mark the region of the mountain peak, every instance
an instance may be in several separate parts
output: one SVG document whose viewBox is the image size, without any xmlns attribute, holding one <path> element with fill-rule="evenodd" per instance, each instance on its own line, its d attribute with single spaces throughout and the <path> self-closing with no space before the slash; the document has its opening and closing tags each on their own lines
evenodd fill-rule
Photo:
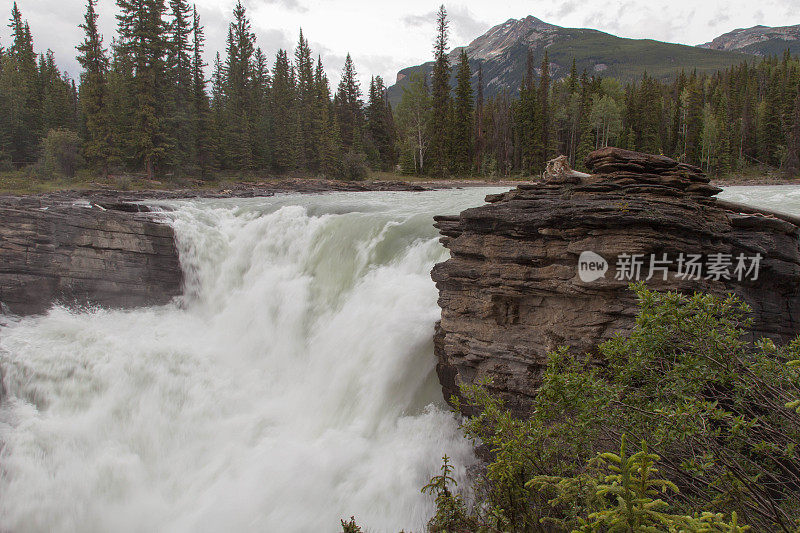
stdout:
<svg viewBox="0 0 800 533">
<path fill-rule="evenodd" d="M 761 56 L 781 53 L 788 48 L 795 54 L 800 48 L 800 25 L 773 27 L 759 25 L 748 28 L 738 28 L 717 37 L 711 41 L 697 46 L 703 48 L 728 51 L 739 51 Z"/>
<path fill-rule="evenodd" d="M 558 26 L 547 23 L 531 15 L 521 19 L 512 18 L 501 24 L 494 26 L 484 34 L 474 40 L 466 47 L 468 55 L 472 59 L 486 60 L 498 56 L 517 43 L 525 41 L 533 42 L 562 28 Z"/>
</svg>

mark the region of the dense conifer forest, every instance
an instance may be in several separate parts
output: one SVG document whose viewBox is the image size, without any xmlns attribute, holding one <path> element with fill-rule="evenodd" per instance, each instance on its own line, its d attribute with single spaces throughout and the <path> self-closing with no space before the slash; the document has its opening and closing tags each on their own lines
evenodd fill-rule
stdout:
<svg viewBox="0 0 800 533">
<path fill-rule="evenodd" d="M 52 52 L 36 53 L 33 32 L 15 2 L 10 19 L 12 41 L 0 51 L 0 169 L 28 168 L 33 177 L 72 176 L 81 167 L 96 175 L 138 173 L 161 179 L 201 178 L 252 173 L 360 179 L 371 170 L 435 176 L 523 176 L 540 174 L 546 160 L 563 152 L 577 169 L 589 151 L 609 145 L 671 156 L 719 176 L 755 165 L 795 176 L 800 169 L 800 61 L 789 54 L 757 59 L 709 76 L 681 70 L 667 83 L 646 75 L 633 84 L 589 75 L 574 68 L 565 79 L 550 79 L 548 58 L 536 66 L 530 56 L 522 85 L 486 99 L 480 69 L 476 87 L 465 53 L 455 65 L 448 64 L 449 23 L 444 5 L 438 12 L 434 67 L 431 77 L 411 80 L 395 110 L 389 103 L 383 78 L 373 75 L 369 88 L 360 88 L 356 66 L 348 54 L 336 91 L 331 88 L 321 57 L 314 54 L 301 30 L 294 52 L 280 49 L 274 59 L 268 58 L 256 41 L 245 7 L 239 2 L 233 11 L 224 52 L 217 52 L 212 65 L 205 65 L 203 24 L 188 0 L 118 0 L 117 34 L 108 41 L 99 33 L 96 0 L 88 0 L 83 24 L 84 40 L 76 49 L 82 71 L 78 81 L 59 71 Z M 449 82 L 455 69 L 456 86 Z"/>
</svg>

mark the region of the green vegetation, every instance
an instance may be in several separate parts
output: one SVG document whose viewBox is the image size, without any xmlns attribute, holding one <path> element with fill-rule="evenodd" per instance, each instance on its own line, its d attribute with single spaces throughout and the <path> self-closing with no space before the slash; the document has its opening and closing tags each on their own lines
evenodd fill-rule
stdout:
<svg viewBox="0 0 800 533">
<path fill-rule="evenodd" d="M 483 87 L 492 62 L 474 63 L 463 52 L 453 66 L 448 53 L 449 23 L 444 5 L 439 10 L 431 76 L 409 76 L 396 111 L 391 107 L 383 79 L 372 77 L 365 103 L 354 62 L 348 54 L 338 87 L 333 95 L 320 57 L 315 58 L 302 31 L 293 54 L 279 50 L 270 69 L 241 2 L 234 7 L 224 54 L 216 53 L 209 89 L 203 64 L 204 32 L 196 11 L 184 0 L 119 0 L 118 33 L 106 46 L 99 32 L 95 0 L 88 0 L 82 28 L 86 37 L 76 50 L 82 69 L 79 86 L 56 68 L 52 52 L 36 55 L 31 31 L 15 3 L 11 12 L 12 44 L 0 52 L 0 172 L 26 168 L 25 175 L 52 179 L 54 173 L 81 175 L 81 168 L 111 184 L 117 176 L 144 174 L 149 181 L 190 182 L 232 175 L 287 175 L 363 179 L 372 171 L 438 177 L 522 177 L 539 175 L 548 159 L 563 153 L 577 169 L 591 150 L 610 145 L 665 155 L 700 166 L 713 175 L 741 174 L 754 166 L 789 177 L 800 174 L 800 62 L 788 53 L 753 64 L 739 61 L 740 55 L 642 40 L 620 39 L 597 31 L 568 29 L 550 48 L 515 48 L 515 61 L 526 65 L 513 87 Z M 78 145 L 75 153 L 55 164 L 52 131 Z M 606 69 L 589 74 L 589 57 L 599 48 L 613 52 Z M 614 70 L 634 60 L 647 71 L 634 81 Z M 553 76 L 553 65 L 573 64 L 568 76 Z M 674 71 L 685 63 L 706 66 L 689 74 Z"/>
<path fill-rule="evenodd" d="M 736 298 L 652 292 L 642 285 L 634 286 L 641 308 L 632 332 L 604 343 L 595 357 L 573 355 L 563 348 L 550 356 L 547 371 L 528 419 L 515 418 L 481 384 L 464 387 L 463 393 L 474 415 L 463 421 L 464 435 L 483 445 L 488 460 L 484 470 L 473 482 L 476 501 L 469 507 L 457 490 L 449 459 L 445 457 L 441 472 L 422 490 L 435 497 L 436 513 L 429 523 L 430 531 L 470 532 L 481 531 L 691 532 L 796 531 L 800 525 L 800 401 L 800 338 L 781 348 L 767 339 L 752 343 L 747 340 L 749 309 Z M 631 454 L 631 443 L 638 443 L 638 449 Z"/>
</svg>

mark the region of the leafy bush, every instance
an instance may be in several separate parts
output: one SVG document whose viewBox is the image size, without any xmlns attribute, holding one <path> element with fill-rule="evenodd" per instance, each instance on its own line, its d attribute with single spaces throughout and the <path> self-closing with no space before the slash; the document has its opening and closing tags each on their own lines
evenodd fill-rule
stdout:
<svg viewBox="0 0 800 533">
<path fill-rule="evenodd" d="M 488 449 L 489 460 L 484 472 L 474 481 L 477 500 L 467 518 L 480 525 L 475 531 L 742 531 L 739 520 L 759 531 L 793 531 L 800 526 L 800 412 L 800 362 L 800 338 L 779 349 L 771 340 L 746 341 L 749 309 L 735 297 L 650 292 L 642 285 L 633 286 L 641 308 L 632 332 L 602 344 L 597 358 L 575 357 L 563 349 L 552 354 L 529 420 L 516 419 L 480 384 L 462 388 L 470 411 L 476 413 L 461 424 L 466 436 Z M 624 434 L 642 443 L 642 451 L 629 457 L 625 453 Z M 669 481 L 652 479 L 656 461 Z M 599 475 L 598 467 L 604 463 L 615 473 Z M 436 506 L 453 505 L 452 497 L 438 501 Z M 658 490 L 661 499 L 652 499 Z"/>
<path fill-rule="evenodd" d="M 343 155 L 338 174 L 338 178 L 345 180 L 362 180 L 366 179 L 369 173 L 369 168 L 367 164 L 366 155 L 360 152 L 349 151 Z"/>
<path fill-rule="evenodd" d="M 58 174 L 70 178 L 74 178 L 76 170 L 84 163 L 80 154 L 81 139 L 74 131 L 59 128 L 49 130 L 47 135 L 42 142 L 42 153 L 41 170 L 45 175 L 50 176 Z"/>
</svg>

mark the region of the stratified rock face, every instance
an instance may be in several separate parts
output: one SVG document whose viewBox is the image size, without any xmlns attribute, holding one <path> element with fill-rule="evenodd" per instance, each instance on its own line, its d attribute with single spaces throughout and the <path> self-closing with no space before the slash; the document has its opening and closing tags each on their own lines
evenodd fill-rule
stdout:
<svg viewBox="0 0 800 533">
<path fill-rule="evenodd" d="M 69 305 L 91 304 L 112 307 L 132 307 L 167 303 L 174 296 L 181 293 L 182 275 L 172 227 L 154 221 L 137 212 L 136 204 L 108 204 L 104 207 L 91 203 L 54 202 L 40 197 L 5 198 L 0 203 L 0 300 L 4 311 L 20 315 L 36 314 L 46 311 L 54 302 Z"/>
<path fill-rule="evenodd" d="M 437 369 L 446 399 L 458 394 L 458 385 L 489 377 L 492 391 L 505 399 L 513 410 L 524 413 L 545 369 L 547 353 L 564 344 L 577 353 L 592 353 L 601 342 L 632 327 L 637 308 L 627 285 L 637 277 L 658 290 L 700 291 L 721 294 L 736 292 L 752 307 L 757 335 L 784 341 L 800 332 L 800 250 L 798 246 L 798 219 L 767 213 L 714 199 L 719 189 L 710 185 L 700 169 L 664 157 L 608 148 L 591 153 L 586 160 L 591 176 L 571 171 L 562 164 L 553 164 L 541 183 L 525 184 L 505 194 L 487 196 L 488 205 L 466 210 L 457 216 L 435 217 L 445 246 L 451 251 L 451 259 L 435 266 L 431 274 L 439 290 L 442 317 L 435 334 Z M 699 253 L 700 277 L 685 262 Z M 641 263 L 640 276 L 634 276 L 630 265 Z M 607 272 L 595 279 L 602 271 L 602 260 L 607 261 Z M 760 253 L 756 280 L 753 263 Z M 584 260 L 583 276 L 578 271 L 581 256 Z M 650 276 L 651 253 L 655 268 Z"/>
</svg>

